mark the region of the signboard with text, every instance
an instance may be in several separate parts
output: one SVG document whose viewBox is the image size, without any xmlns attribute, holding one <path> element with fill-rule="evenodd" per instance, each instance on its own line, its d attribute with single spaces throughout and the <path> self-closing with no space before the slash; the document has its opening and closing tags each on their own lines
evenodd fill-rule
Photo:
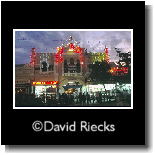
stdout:
<svg viewBox="0 0 155 155">
<path fill-rule="evenodd" d="M 34 81 L 33 80 L 32 85 L 54 85 L 58 84 L 58 81 Z"/>
</svg>

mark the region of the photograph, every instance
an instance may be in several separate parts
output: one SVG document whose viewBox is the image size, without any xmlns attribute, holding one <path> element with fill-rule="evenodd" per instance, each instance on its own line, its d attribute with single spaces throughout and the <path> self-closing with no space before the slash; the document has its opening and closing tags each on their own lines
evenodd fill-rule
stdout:
<svg viewBox="0 0 155 155">
<path fill-rule="evenodd" d="M 13 109 L 133 109 L 133 99 L 132 95 L 133 81 L 133 65 L 132 61 L 133 55 L 133 29 L 13 29 L 13 48 L 14 52 L 13 63 L 13 68 L 14 76 L 13 81 L 14 91 L 13 98 L 14 96 Z"/>
<path fill-rule="evenodd" d="M 147 118 L 146 120 L 148 106 L 146 93 L 151 94 L 146 88 L 150 86 L 146 83 L 148 72 L 150 67 L 146 68 L 146 61 L 149 56 L 149 50 L 144 42 L 150 42 L 147 36 L 145 22 L 149 19 L 146 15 L 146 6 L 144 1 L 89 1 L 43 1 L 37 3 L 33 1 L 29 2 L 16 2 L 4 1 L 2 4 L 2 33 L 1 37 L 2 43 L 1 58 L 2 88 L 1 115 L 2 136 L 1 141 L 2 145 L 13 146 L 35 146 L 35 150 L 39 146 L 49 146 L 52 150 L 51 146 L 61 146 L 67 146 L 69 150 L 76 147 L 80 150 L 86 148 L 90 151 L 89 146 L 93 149 L 99 150 L 105 146 L 123 146 L 135 146 L 139 147 L 147 144 L 147 135 L 145 126 L 149 127 Z M 56 147 L 55 150 L 60 150 Z"/>
</svg>

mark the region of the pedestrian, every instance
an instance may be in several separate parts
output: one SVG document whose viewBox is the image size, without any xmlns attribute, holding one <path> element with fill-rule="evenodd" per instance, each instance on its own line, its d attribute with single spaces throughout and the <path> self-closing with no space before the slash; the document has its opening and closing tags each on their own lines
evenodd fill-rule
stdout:
<svg viewBox="0 0 155 155">
<path fill-rule="evenodd" d="M 105 96 L 104 96 L 107 103 L 108 99 L 108 96 L 106 88 L 105 90 Z"/>
<path fill-rule="evenodd" d="M 95 100 L 95 96 L 96 95 L 92 94 L 92 99 L 94 105 Z"/>
<path fill-rule="evenodd" d="M 99 103 L 99 91 L 98 93 L 97 91 L 96 96 L 97 103 Z"/>
<path fill-rule="evenodd" d="M 59 102 L 61 106 L 63 103 L 63 94 L 60 94 L 59 97 Z"/>
<path fill-rule="evenodd" d="M 86 95 L 87 105 L 91 104 L 90 103 L 90 94 L 89 96 L 88 91 Z"/>
<path fill-rule="evenodd" d="M 64 104 L 67 104 L 68 103 L 67 99 L 68 100 L 67 94 L 65 92 L 64 94 Z"/>
<path fill-rule="evenodd" d="M 98 103 L 102 103 L 102 94 L 103 93 L 99 92 L 99 98 L 98 96 L 99 100 L 98 98 Z"/>
<path fill-rule="evenodd" d="M 82 106 L 82 92 L 80 92 L 79 95 L 79 101 Z"/>
<path fill-rule="evenodd" d="M 82 105 L 84 106 L 86 102 L 86 96 L 83 92 L 82 99 Z"/>
<path fill-rule="evenodd" d="M 73 106 L 74 104 L 74 97 L 72 93 L 70 96 L 70 102 Z"/>
</svg>

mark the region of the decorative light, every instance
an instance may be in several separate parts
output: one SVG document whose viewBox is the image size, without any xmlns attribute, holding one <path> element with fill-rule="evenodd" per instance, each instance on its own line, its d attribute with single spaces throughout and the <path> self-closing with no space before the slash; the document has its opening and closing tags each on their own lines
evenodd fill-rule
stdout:
<svg viewBox="0 0 155 155">
<path fill-rule="evenodd" d="M 56 85 L 52 85 L 52 88 L 56 88 Z"/>
<path fill-rule="evenodd" d="M 32 85 L 54 85 L 58 84 L 58 81 L 37 81 L 35 82 L 36 81 L 32 82 Z"/>
<path fill-rule="evenodd" d="M 62 63 L 63 62 L 63 58 L 62 55 L 64 52 L 64 48 L 65 47 L 69 46 L 69 50 L 67 50 L 71 52 L 78 53 L 80 56 L 80 62 L 83 62 L 84 60 L 84 58 L 82 54 L 82 47 L 81 49 L 79 45 L 78 47 L 74 42 L 74 44 L 73 43 L 69 43 L 65 44 L 66 45 L 64 47 L 60 46 L 61 47 L 57 47 L 57 53 L 55 55 L 56 61 L 55 59 L 56 63 Z M 69 39 L 65 41 L 71 40 L 72 36 L 70 36 L 70 39 Z M 78 42 L 76 41 L 75 41 L 76 43 Z M 65 45 L 63 44 L 61 44 L 63 45 Z"/>
</svg>

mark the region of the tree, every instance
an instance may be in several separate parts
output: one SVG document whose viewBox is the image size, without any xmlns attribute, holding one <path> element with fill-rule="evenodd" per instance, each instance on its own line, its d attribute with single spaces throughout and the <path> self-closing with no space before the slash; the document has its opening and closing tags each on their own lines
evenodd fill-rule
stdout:
<svg viewBox="0 0 155 155">
<path fill-rule="evenodd" d="M 111 78 L 111 73 L 109 72 L 110 68 L 110 65 L 105 61 L 101 61 L 103 62 L 96 62 L 93 64 L 91 64 L 91 74 L 90 72 L 89 78 L 92 82 L 99 83 L 103 83 L 108 82 Z"/>
</svg>

